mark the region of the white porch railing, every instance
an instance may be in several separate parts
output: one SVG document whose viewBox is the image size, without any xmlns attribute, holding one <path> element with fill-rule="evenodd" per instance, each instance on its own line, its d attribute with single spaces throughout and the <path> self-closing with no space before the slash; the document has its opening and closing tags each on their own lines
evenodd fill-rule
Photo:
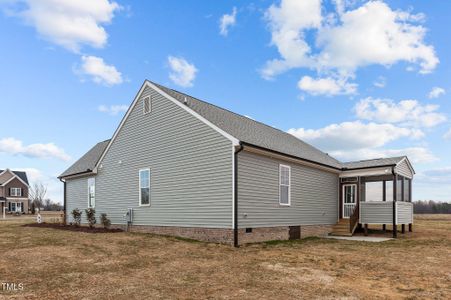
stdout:
<svg viewBox="0 0 451 300">
<path fill-rule="evenodd" d="M 384 202 L 380 201 L 373 202 L 360 202 L 360 224 L 393 224 L 393 202 L 389 201 Z M 400 202 L 399 200 L 396 204 L 396 224 L 408 224 L 413 223 L 413 204 L 409 202 Z"/>
<path fill-rule="evenodd" d="M 343 217 L 345 218 L 349 218 L 352 214 L 354 211 L 356 204 L 354 203 L 344 203 L 343 210 Z"/>
</svg>

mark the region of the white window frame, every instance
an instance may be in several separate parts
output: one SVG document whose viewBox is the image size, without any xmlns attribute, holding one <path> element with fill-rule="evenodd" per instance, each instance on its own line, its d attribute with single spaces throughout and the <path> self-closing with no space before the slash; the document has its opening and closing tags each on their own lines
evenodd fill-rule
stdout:
<svg viewBox="0 0 451 300">
<path fill-rule="evenodd" d="M 149 114 L 152 110 L 152 104 L 151 97 L 149 96 L 147 96 L 143 98 L 143 115 Z M 146 108 L 146 101 L 148 101 L 149 105 L 149 111 L 146 111 L 145 106 Z"/>
<path fill-rule="evenodd" d="M 279 205 L 284 206 L 291 206 L 291 167 L 288 165 L 279 164 Z M 281 186 L 288 186 L 288 203 L 282 203 L 281 200 L 281 195 L 282 197 L 281 190 Z M 288 168 L 289 175 L 288 178 L 289 183 L 288 185 L 282 184 L 282 168 Z"/>
<path fill-rule="evenodd" d="M 10 196 L 17 197 L 22 197 L 22 189 L 20 188 L 13 187 L 11 188 L 10 189 Z"/>
<path fill-rule="evenodd" d="M 151 204 L 151 172 L 150 168 L 145 168 L 139 170 L 139 206 L 150 206 Z M 144 171 L 148 171 L 149 175 L 148 183 L 149 193 L 149 203 L 147 204 L 142 204 L 142 201 L 141 196 L 142 198 L 141 189 L 141 172 L 143 172 Z"/>
<path fill-rule="evenodd" d="M 88 188 L 88 208 L 95 208 L 96 202 L 96 184 L 95 179 L 93 176 L 92 178 L 88 178 L 87 182 Z M 91 200 L 91 191 L 90 186 L 91 188 L 91 182 L 93 182 L 94 190 L 94 196 L 93 198 L 94 200 L 92 204 Z"/>
</svg>

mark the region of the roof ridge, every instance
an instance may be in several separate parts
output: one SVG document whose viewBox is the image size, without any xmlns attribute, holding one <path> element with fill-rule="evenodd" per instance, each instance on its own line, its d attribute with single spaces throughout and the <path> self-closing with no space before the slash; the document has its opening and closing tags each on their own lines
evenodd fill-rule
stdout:
<svg viewBox="0 0 451 300">
<path fill-rule="evenodd" d="M 341 164 L 342 162 L 331 156 L 327 153 L 308 143 L 287 132 L 275 127 L 271 126 L 267 124 L 256 120 L 245 116 L 225 108 L 221 107 L 217 105 L 198 98 L 179 91 L 172 88 L 166 87 L 160 84 L 154 82 L 147 79 L 150 82 L 160 87 L 165 88 L 177 93 L 181 94 L 181 95 L 189 97 L 201 102 L 215 107 L 221 110 L 223 110 L 233 114 L 240 117 L 245 118 L 253 122 L 258 124 L 263 125 L 272 129 L 280 132 L 293 138 L 295 138 L 302 143 L 309 147 L 319 151 L 328 157 L 332 158 L 332 159 Z"/>
</svg>

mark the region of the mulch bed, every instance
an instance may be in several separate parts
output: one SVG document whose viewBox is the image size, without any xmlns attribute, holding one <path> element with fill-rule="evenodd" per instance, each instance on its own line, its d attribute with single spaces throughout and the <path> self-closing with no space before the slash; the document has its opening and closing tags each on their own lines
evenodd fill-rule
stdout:
<svg viewBox="0 0 451 300">
<path fill-rule="evenodd" d="M 123 232 L 123 230 L 118 228 L 113 228 L 107 229 L 99 227 L 90 228 L 86 226 L 74 227 L 76 226 L 70 225 L 66 225 L 55 223 L 32 223 L 28 224 L 25 224 L 21 226 L 26 227 L 49 228 L 63 230 L 80 232 L 93 233 L 114 233 Z"/>
</svg>

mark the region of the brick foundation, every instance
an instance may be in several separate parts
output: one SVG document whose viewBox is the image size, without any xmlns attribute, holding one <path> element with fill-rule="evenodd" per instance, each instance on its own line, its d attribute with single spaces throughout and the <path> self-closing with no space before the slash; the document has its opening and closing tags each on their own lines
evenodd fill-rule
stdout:
<svg viewBox="0 0 451 300">
<path fill-rule="evenodd" d="M 268 227 L 252 228 L 252 233 L 246 233 L 246 229 L 239 229 L 238 240 L 240 245 L 251 243 L 255 243 L 267 241 L 278 240 L 289 240 L 289 226 L 280 226 L 278 227 Z"/>
<path fill-rule="evenodd" d="M 133 225 L 129 227 L 130 232 L 138 232 L 186 238 L 208 242 L 221 243 L 233 245 L 233 229 L 211 228 L 176 227 L 170 226 Z M 280 240 L 289 240 L 289 226 L 278 226 L 276 227 L 264 227 L 252 228 L 252 232 L 246 233 L 245 227 L 238 230 L 238 240 L 240 245 L 251 243 L 255 243 L 267 241 Z M 322 236 L 326 235 L 332 231 L 332 225 L 301 225 L 301 238 L 313 236 Z M 112 225 L 111 227 L 125 229 L 125 225 Z"/>
<path fill-rule="evenodd" d="M 315 236 L 324 236 L 329 234 L 332 230 L 333 225 L 301 225 L 301 238 L 303 238 Z"/>
<path fill-rule="evenodd" d="M 137 225 L 133 225 L 129 227 L 129 231 L 132 232 L 150 233 L 154 234 L 170 236 L 179 237 L 197 240 L 201 241 L 218 243 L 233 244 L 233 230 L 224 228 L 203 228 L 164 226 Z M 112 227 L 118 227 L 125 230 L 125 225 L 112 225 Z"/>
</svg>

